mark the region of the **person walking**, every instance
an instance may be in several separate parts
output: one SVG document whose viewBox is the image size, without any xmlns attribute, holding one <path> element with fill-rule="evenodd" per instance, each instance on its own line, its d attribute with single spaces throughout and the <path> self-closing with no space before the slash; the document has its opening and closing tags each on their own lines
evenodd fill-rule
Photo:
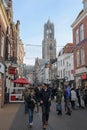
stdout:
<svg viewBox="0 0 87 130">
<path fill-rule="evenodd" d="M 87 85 L 84 89 L 84 93 L 83 97 L 85 108 L 87 105 Z"/>
<path fill-rule="evenodd" d="M 58 115 L 62 115 L 62 103 L 61 105 L 62 99 L 62 91 L 60 87 L 59 87 L 56 93 L 56 101 L 57 105 L 56 103 L 56 109 L 58 113 Z"/>
<path fill-rule="evenodd" d="M 28 87 L 25 87 L 25 89 L 23 93 L 24 100 L 25 108 L 25 114 L 28 113 L 28 109 L 27 98 L 29 94 L 29 91 Z"/>
<path fill-rule="evenodd" d="M 34 112 L 38 113 L 39 112 L 39 108 L 40 96 L 40 89 L 37 87 L 36 86 L 34 90 L 35 92 L 35 96 L 37 101 L 36 104 L 36 111 Z"/>
<path fill-rule="evenodd" d="M 78 101 L 79 108 L 83 107 L 81 105 L 81 94 L 79 85 L 77 89 L 76 87 L 76 93 Z"/>
<path fill-rule="evenodd" d="M 51 93 L 49 89 L 48 89 L 46 84 L 44 83 L 43 82 L 42 87 L 40 94 L 40 102 L 42 110 L 42 128 L 45 129 L 46 129 L 47 124 L 48 126 L 49 115 L 51 103 Z"/>
<path fill-rule="evenodd" d="M 66 106 L 66 113 L 67 115 L 71 115 L 71 102 L 70 104 L 71 98 L 71 90 L 69 84 L 64 87 L 66 87 L 64 93 L 64 98 Z"/>
<path fill-rule="evenodd" d="M 30 93 L 28 97 L 27 98 L 28 109 L 29 119 L 28 121 L 31 128 L 33 125 L 33 119 L 34 111 L 36 100 L 33 90 L 31 91 L 30 92 Z"/>
<path fill-rule="evenodd" d="M 76 107 L 77 96 L 76 93 L 74 86 L 72 89 L 71 87 L 71 103 L 72 109 L 75 109 Z"/>
</svg>

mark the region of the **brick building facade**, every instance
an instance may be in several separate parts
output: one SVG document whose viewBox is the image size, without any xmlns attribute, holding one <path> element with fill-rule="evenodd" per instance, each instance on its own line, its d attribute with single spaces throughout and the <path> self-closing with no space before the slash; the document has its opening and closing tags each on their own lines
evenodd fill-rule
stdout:
<svg viewBox="0 0 87 130">
<path fill-rule="evenodd" d="M 76 87 L 81 86 L 79 87 L 86 86 L 87 86 L 87 76 L 83 79 L 83 76 L 84 74 L 87 75 L 87 4 L 87 0 L 83 0 L 83 8 L 82 10 L 78 15 L 76 19 L 73 23 L 72 25 L 73 33 L 73 40 L 74 46 L 73 50 L 74 54 L 74 62 L 75 76 L 74 74 L 76 82 Z"/>
</svg>

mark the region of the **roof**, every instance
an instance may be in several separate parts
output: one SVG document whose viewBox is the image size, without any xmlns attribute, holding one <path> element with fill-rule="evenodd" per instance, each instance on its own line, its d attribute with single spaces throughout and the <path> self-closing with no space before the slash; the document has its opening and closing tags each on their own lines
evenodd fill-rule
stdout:
<svg viewBox="0 0 87 130">
<path fill-rule="evenodd" d="M 78 15 L 76 19 L 77 20 L 83 12 L 83 8 Z"/>
</svg>

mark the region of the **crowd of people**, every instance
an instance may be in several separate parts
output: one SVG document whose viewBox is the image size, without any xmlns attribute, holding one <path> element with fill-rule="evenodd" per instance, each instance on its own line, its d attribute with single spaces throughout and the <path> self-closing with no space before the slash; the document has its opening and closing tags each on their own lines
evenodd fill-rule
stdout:
<svg viewBox="0 0 87 130">
<path fill-rule="evenodd" d="M 33 118 L 34 112 L 39 112 L 39 108 L 41 107 L 42 113 L 42 128 L 45 129 L 46 129 L 46 128 L 48 124 L 49 116 L 50 112 L 51 102 L 53 100 L 55 100 L 56 110 L 58 115 L 62 115 L 62 104 L 63 102 L 61 101 L 64 101 L 65 110 L 66 114 L 70 116 L 72 112 L 72 108 L 73 109 L 75 110 L 77 107 L 81 108 L 85 108 L 87 104 L 87 89 L 86 87 L 82 88 L 78 87 L 78 89 L 77 89 L 73 87 L 71 88 L 69 84 L 65 85 L 63 89 L 61 89 L 61 88 L 57 86 L 55 87 L 51 87 L 49 86 L 45 83 L 44 83 L 40 86 L 42 87 L 35 87 L 32 89 L 28 89 L 28 87 L 26 87 L 24 93 L 23 92 L 25 107 L 25 115 L 27 112 L 29 116 L 28 117 L 28 122 L 31 128 L 33 125 Z"/>
</svg>

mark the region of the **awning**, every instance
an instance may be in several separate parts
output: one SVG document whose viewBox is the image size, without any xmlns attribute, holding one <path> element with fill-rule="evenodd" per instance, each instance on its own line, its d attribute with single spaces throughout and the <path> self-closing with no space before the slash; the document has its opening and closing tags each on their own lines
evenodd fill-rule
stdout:
<svg viewBox="0 0 87 130">
<path fill-rule="evenodd" d="M 11 81 L 17 84 L 31 84 L 31 82 L 30 82 L 25 78 L 18 78 L 15 80 L 13 80 Z"/>
</svg>

